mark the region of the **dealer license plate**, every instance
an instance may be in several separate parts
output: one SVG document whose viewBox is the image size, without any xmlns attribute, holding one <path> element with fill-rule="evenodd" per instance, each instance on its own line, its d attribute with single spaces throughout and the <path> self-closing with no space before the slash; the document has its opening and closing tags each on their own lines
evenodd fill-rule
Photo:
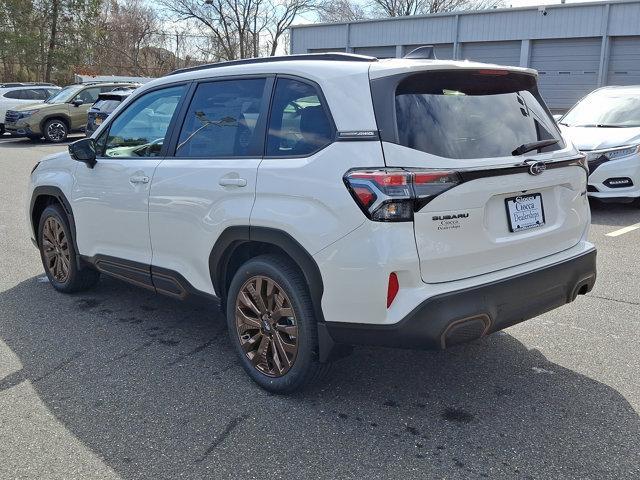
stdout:
<svg viewBox="0 0 640 480">
<path fill-rule="evenodd" d="M 543 226 L 545 223 L 545 217 L 541 193 L 533 193 L 505 199 L 510 231 L 515 232 Z"/>
</svg>

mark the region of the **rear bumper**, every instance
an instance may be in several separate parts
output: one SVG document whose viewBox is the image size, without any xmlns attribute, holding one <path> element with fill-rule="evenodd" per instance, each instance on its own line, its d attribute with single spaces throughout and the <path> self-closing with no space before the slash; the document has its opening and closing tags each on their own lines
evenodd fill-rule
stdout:
<svg viewBox="0 0 640 480">
<path fill-rule="evenodd" d="M 336 322 L 326 322 L 319 325 L 320 354 L 323 360 L 330 359 L 332 350 L 338 350 L 341 345 L 369 345 L 423 349 L 442 349 L 452 345 L 466 342 L 508 327 L 573 301 L 580 294 L 585 294 L 593 288 L 596 278 L 596 250 L 592 249 L 583 254 L 555 264 L 505 279 L 431 297 L 419 305 L 398 323 L 391 325 L 377 325 Z"/>
</svg>

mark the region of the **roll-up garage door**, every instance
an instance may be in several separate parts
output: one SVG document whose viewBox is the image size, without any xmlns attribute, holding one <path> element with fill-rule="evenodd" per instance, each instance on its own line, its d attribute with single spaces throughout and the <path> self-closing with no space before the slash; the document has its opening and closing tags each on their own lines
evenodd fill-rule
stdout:
<svg viewBox="0 0 640 480">
<path fill-rule="evenodd" d="M 612 37 L 610 40 L 610 48 L 607 85 L 640 85 L 640 36 L 629 36 L 627 37 Z"/>
<path fill-rule="evenodd" d="M 492 41 L 490 42 L 479 42 L 463 43 L 461 58 L 471 60 L 488 63 L 513 66 L 518 66 L 520 61 L 521 41 Z"/>
<path fill-rule="evenodd" d="M 453 43 L 447 43 L 445 44 L 429 44 L 434 46 L 434 52 L 437 59 L 443 59 L 448 60 L 453 59 Z M 424 45 L 408 45 L 404 46 L 404 54 L 407 54 L 413 50 L 420 47 L 428 44 L 423 44 Z"/>
<path fill-rule="evenodd" d="M 357 47 L 353 49 L 353 53 L 371 56 L 379 58 L 394 58 L 396 55 L 396 46 L 381 46 L 379 47 Z"/>
<path fill-rule="evenodd" d="M 535 40 L 532 44 L 531 48 L 530 67 L 539 71 L 539 86 L 541 94 L 550 108 L 560 110 L 569 108 L 582 97 L 597 87 L 601 42 L 601 38 L 576 38 L 571 39 Z"/>
<path fill-rule="evenodd" d="M 327 48 L 323 49 L 309 49 L 307 53 L 344 53 L 346 49 L 342 48 Z"/>
</svg>

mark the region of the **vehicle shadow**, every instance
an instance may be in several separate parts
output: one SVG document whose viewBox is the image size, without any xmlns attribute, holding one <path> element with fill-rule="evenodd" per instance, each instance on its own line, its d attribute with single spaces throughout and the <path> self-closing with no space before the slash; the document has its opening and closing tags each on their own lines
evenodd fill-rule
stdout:
<svg viewBox="0 0 640 480">
<path fill-rule="evenodd" d="M 529 349 L 509 334 L 497 334 L 476 343 L 443 352 L 426 352 L 362 348 L 335 364 L 330 376 L 311 390 L 289 397 L 273 396 L 261 390 L 248 380 L 235 358 L 216 304 L 185 304 L 104 278 L 92 292 L 76 295 L 59 295 L 46 283 L 33 277 L 0 294 L 0 301 L 7 316 L 0 323 L 0 336 L 21 362 L 22 368 L 0 379 L 0 392 L 29 381 L 43 403 L 60 423 L 123 478 L 367 478 L 632 478 L 637 474 L 640 449 L 640 419 L 630 404 L 613 388 L 548 361 L 538 350 Z"/>
<path fill-rule="evenodd" d="M 605 203 L 591 199 L 590 204 L 592 216 L 592 224 L 615 227 L 617 226 L 624 227 L 635 223 L 640 222 L 640 200 L 633 203 Z"/>
</svg>

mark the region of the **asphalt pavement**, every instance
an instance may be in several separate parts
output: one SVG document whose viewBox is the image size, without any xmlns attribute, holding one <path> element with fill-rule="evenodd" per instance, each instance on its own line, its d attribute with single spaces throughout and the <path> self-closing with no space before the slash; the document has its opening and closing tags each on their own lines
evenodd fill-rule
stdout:
<svg viewBox="0 0 640 480">
<path fill-rule="evenodd" d="M 236 360 L 215 303 L 182 303 L 104 277 L 93 291 L 74 295 L 57 294 L 46 281 L 37 251 L 30 242 L 25 218 L 28 174 L 39 157 L 67 148 L 2 136 L 0 140 L 0 478 L 63 479 L 300 479 L 385 478 L 466 479 L 640 479 L 640 229 L 607 235 L 640 222 L 640 208 L 627 205 L 595 205 L 590 239 L 598 246 L 599 274 L 595 290 L 573 303 L 479 341 L 439 353 L 358 347 L 352 356 L 335 363 L 324 383 L 290 398 L 270 395 L 251 383 Z"/>
</svg>

